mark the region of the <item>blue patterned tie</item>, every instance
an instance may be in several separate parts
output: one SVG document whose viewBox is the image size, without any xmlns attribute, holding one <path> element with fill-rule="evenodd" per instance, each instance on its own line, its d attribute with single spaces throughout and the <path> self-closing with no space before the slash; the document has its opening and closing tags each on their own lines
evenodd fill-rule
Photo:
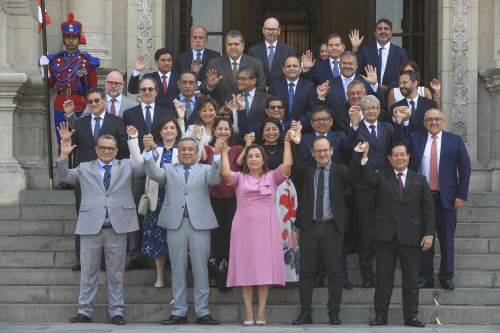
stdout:
<svg viewBox="0 0 500 333">
<path fill-rule="evenodd" d="M 244 93 L 245 107 L 245 111 L 247 115 L 248 115 L 250 111 L 250 106 L 251 108 L 250 104 L 249 99 L 248 97 L 251 95 L 248 93 Z"/>
<path fill-rule="evenodd" d="M 183 167 L 185 171 L 184 173 L 186 185 L 187 187 L 188 177 L 189 179 L 190 168 L 189 166 L 185 166 Z M 184 208 L 184 217 L 188 217 L 189 215 L 188 210 L 187 203 L 186 201 Z"/>
<path fill-rule="evenodd" d="M 339 76 L 340 76 L 339 65 L 338 67 L 338 62 L 337 60 L 333 60 L 332 62 L 333 64 L 332 75 L 333 73 L 333 78 L 335 78 Z"/>
<path fill-rule="evenodd" d="M 96 143 L 99 137 L 100 129 L 101 128 L 100 123 L 101 118 L 100 117 L 96 117 L 94 118 L 95 122 L 93 134 L 95 141 Z"/>
<path fill-rule="evenodd" d="M 110 169 L 111 171 L 111 165 L 104 165 L 105 172 L 104 174 L 103 181 L 106 191 L 108 190 L 110 184 L 111 174 Z"/>
<path fill-rule="evenodd" d="M 202 62 L 201 56 L 201 52 L 197 52 L 196 57 L 196 61 L 199 66 Z"/>
<path fill-rule="evenodd" d="M 275 56 L 274 47 L 275 46 L 271 45 L 269 47 L 268 64 L 269 70 L 271 70 L 273 62 L 274 56 Z"/>
<path fill-rule="evenodd" d="M 146 107 L 146 117 L 145 121 L 146 123 L 146 127 L 149 134 L 151 131 L 152 122 L 151 115 L 151 107 L 152 106 L 148 105 Z"/>
<path fill-rule="evenodd" d="M 288 110 L 290 118 L 292 118 L 292 111 L 294 99 L 294 88 L 295 84 L 293 83 L 289 83 L 288 86 L 289 86 L 288 93 Z"/>
</svg>

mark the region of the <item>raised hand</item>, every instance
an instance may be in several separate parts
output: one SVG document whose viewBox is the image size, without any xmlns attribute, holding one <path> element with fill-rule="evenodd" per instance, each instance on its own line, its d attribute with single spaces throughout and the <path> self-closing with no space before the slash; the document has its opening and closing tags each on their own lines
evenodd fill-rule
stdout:
<svg viewBox="0 0 500 333">
<path fill-rule="evenodd" d="M 301 58 L 302 66 L 305 71 L 309 70 L 314 66 L 315 62 L 314 58 L 313 57 L 313 52 L 309 51 L 311 50 L 307 50 L 302 54 Z"/>
<path fill-rule="evenodd" d="M 126 127 L 127 129 L 127 133 L 130 138 L 137 138 L 138 134 L 138 132 L 136 128 L 132 125 L 130 125 Z"/>
<path fill-rule="evenodd" d="M 246 133 L 244 137 L 245 147 L 252 145 L 255 140 L 255 133 L 253 132 L 249 133 Z"/>
<path fill-rule="evenodd" d="M 378 81 L 376 67 L 375 67 L 371 65 L 367 65 L 366 67 L 365 65 L 366 76 L 361 75 L 363 79 L 365 79 L 370 85 L 374 85 L 377 84 Z"/>
<path fill-rule="evenodd" d="M 246 106 L 245 100 L 243 96 L 240 94 L 238 94 L 235 98 L 236 103 L 239 110 L 244 110 Z"/>
<path fill-rule="evenodd" d="M 76 146 L 77 145 L 72 145 L 72 142 L 70 137 L 65 137 L 61 139 L 60 154 L 60 158 L 63 159 L 67 159 Z"/>
<path fill-rule="evenodd" d="M 198 140 L 201 140 L 203 136 L 203 127 L 198 125 L 194 125 L 195 138 Z"/>
<path fill-rule="evenodd" d="M 143 140 L 144 150 L 147 151 L 154 150 L 156 149 L 156 145 L 154 142 L 154 138 L 152 134 L 147 134 L 143 136 Z"/>
<path fill-rule="evenodd" d="M 135 64 L 135 70 L 139 72 L 141 72 L 146 66 L 144 55 L 141 54 L 137 56 Z"/>
<path fill-rule="evenodd" d="M 356 152 L 363 153 L 363 156 L 366 157 L 367 157 L 369 150 L 369 143 L 367 142 L 360 142 L 355 146 L 354 151 Z"/>
<path fill-rule="evenodd" d="M 185 118 L 185 108 L 182 102 L 181 103 L 178 99 L 174 99 L 173 102 L 174 106 L 176 109 L 177 115 L 180 120 Z"/>
<path fill-rule="evenodd" d="M 296 144 L 300 144 L 301 140 L 301 135 L 294 130 L 292 129 L 291 129 L 287 132 L 287 136 L 288 135 L 290 140 L 294 142 Z"/>
<path fill-rule="evenodd" d="M 214 150 L 214 154 L 219 155 L 217 154 L 221 154 L 224 148 L 226 143 L 223 139 L 217 138 L 215 143 Z"/>
<path fill-rule="evenodd" d="M 74 104 L 72 100 L 68 99 L 63 102 L 63 108 L 66 115 L 69 115 L 74 112 Z"/>
<path fill-rule="evenodd" d="M 214 89 L 217 84 L 219 83 L 222 78 L 223 77 L 218 75 L 218 71 L 215 69 L 209 69 L 207 72 L 207 85 L 210 90 Z"/>
<path fill-rule="evenodd" d="M 61 138 L 62 139 L 66 138 L 70 138 L 70 140 L 72 136 L 75 131 L 73 128 L 70 133 L 69 129 L 69 125 L 65 122 L 61 122 L 58 128 L 57 129 Z"/>
<path fill-rule="evenodd" d="M 232 111 L 238 110 L 238 106 L 236 101 L 236 97 L 235 94 L 232 94 L 232 100 L 226 103 L 225 106 L 226 107 L 230 109 Z"/>
<path fill-rule="evenodd" d="M 326 96 L 327 96 L 330 89 L 329 80 L 328 80 L 317 86 L 316 90 L 318 98 L 318 99 L 323 100 L 325 100 Z"/>
<path fill-rule="evenodd" d="M 194 73 L 198 74 L 201 69 L 203 65 L 202 64 L 197 62 L 197 61 L 193 59 L 191 63 L 191 69 Z"/>
<path fill-rule="evenodd" d="M 364 38 L 364 36 L 362 36 L 360 37 L 359 31 L 358 29 L 354 29 L 350 31 L 349 36 L 351 42 L 352 48 L 352 52 L 357 52 Z"/>
<path fill-rule="evenodd" d="M 362 119 L 361 107 L 359 106 L 353 105 L 353 107 L 352 105 L 348 111 L 348 114 L 350 119 L 351 125 L 354 127 L 358 127 Z"/>
<path fill-rule="evenodd" d="M 430 86 L 432 90 L 436 92 L 436 91 L 440 91 L 441 89 L 441 85 L 439 80 L 435 78 L 430 82 Z"/>
</svg>

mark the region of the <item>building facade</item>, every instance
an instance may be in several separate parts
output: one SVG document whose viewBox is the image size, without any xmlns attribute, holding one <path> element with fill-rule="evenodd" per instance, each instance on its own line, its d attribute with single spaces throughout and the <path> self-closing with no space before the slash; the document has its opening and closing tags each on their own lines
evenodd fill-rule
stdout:
<svg viewBox="0 0 500 333">
<path fill-rule="evenodd" d="M 415 59 L 422 67 L 423 81 L 426 85 L 434 76 L 440 79 L 442 86 L 442 106 L 446 119 L 446 129 L 460 135 L 465 139 L 473 164 L 471 191 L 489 191 L 500 192 L 500 0 L 354 0 L 349 2 L 337 0 L 134 0 L 46 0 L 46 6 L 53 23 L 47 27 L 49 54 L 60 50 L 62 46 L 59 24 L 65 20 L 68 12 L 75 12 L 75 20 L 81 21 L 88 43 L 80 48 L 101 59 L 100 83 L 108 71 L 116 69 L 130 76 L 137 54 L 144 54 L 149 65 L 154 67 L 153 54 L 157 48 L 167 46 L 177 53 L 189 47 L 189 27 L 194 24 L 205 25 L 210 33 L 208 47 L 222 51 L 223 34 L 230 29 L 240 29 L 247 38 L 247 46 L 261 41 L 260 28 L 264 19 L 271 15 L 278 17 L 282 23 L 282 39 L 297 46 L 299 53 L 309 48 L 316 50 L 321 39 L 331 32 L 337 32 L 346 37 L 351 28 L 359 28 L 367 41 L 373 40 L 373 24 L 378 18 L 387 17 L 394 22 L 395 43 L 407 48 L 410 58 Z M 19 190 L 49 188 L 46 124 L 43 81 L 38 61 L 42 51 L 41 35 L 37 31 L 37 2 L 33 0 L 0 0 L 0 205 L 16 204 Z M 52 161 L 56 159 L 57 149 L 53 138 L 53 154 Z"/>
</svg>

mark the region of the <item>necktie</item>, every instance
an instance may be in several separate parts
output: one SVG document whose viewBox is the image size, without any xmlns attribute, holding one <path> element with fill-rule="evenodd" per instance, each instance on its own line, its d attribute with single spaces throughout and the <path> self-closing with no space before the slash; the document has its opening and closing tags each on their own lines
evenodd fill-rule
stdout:
<svg viewBox="0 0 500 333">
<path fill-rule="evenodd" d="M 344 91 L 346 98 L 346 103 L 348 99 L 347 92 L 347 88 L 351 80 L 352 79 L 346 78 L 344 80 Z"/>
<path fill-rule="evenodd" d="M 411 112 L 411 114 L 410 119 L 414 119 L 416 110 L 415 105 L 415 103 L 412 99 L 410 102 Z"/>
<path fill-rule="evenodd" d="M 152 122 L 151 113 L 151 107 L 152 106 L 148 105 L 146 107 L 146 119 L 145 117 L 146 127 L 149 134 L 151 131 Z"/>
<path fill-rule="evenodd" d="M 382 48 L 379 48 L 378 56 L 378 60 L 377 73 L 378 83 L 381 84 L 382 80 L 382 58 L 383 50 L 384 48 L 380 47 Z"/>
<path fill-rule="evenodd" d="M 275 46 L 271 45 L 269 47 L 268 64 L 268 68 L 271 70 L 273 62 L 274 56 L 275 56 L 274 47 Z"/>
<path fill-rule="evenodd" d="M 295 84 L 293 83 L 289 83 L 288 86 L 289 86 L 288 93 L 288 110 L 290 118 L 291 118 L 294 99 L 294 88 Z"/>
<path fill-rule="evenodd" d="M 232 69 L 235 80 L 237 79 L 238 68 L 238 64 L 235 60 L 234 62 L 232 62 L 233 67 Z"/>
<path fill-rule="evenodd" d="M 116 99 L 112 98 L 114 99 L 111 99 L 111 108 L 110 112 L 112 115 L 116 115 L 116 107 L 115 105 Z"/>
<path fill-rule="evenodd" d="M 323 208 L 324 188 L 324 167 L 320 167 L 320 171 L 319 173 L 317 185 L 316 204 L 316 219 L 318 220 L 322 220 L 323 216 Z"/>
<path fill-rule="evenodd" d="M 332 62 L 333 66 L 332 70 L 333 78 L 335 78 L 339 76 L 340 76 L 340 73 L 339 69 L 338 62 L 337 60 L 333 60 Z"/>
<path fill-rule="evenodd" d="M 167 92 L 168 85 L 167 83 L 167 79 L 166 75 L 162 75 L 163 92 L 165 95 Z"/>
<path fill-rule="evenodd" d="M 111 171 L 111 165 L 105 165 L 103 166 L 105 170 L 105 171 L 103 179 L 103 183 L 107 192 L 108 189 L 110 184 L 111 174 L 110 169 Z"/>
<path fill-rule="evenodd" d="M 429 185 L 431 190 L 438 190 L 439 186 L 438 161 L 437 154 L 437 136 L 432 136 L 432 140 L 430 162 L 430 174 Z"/>
<path fill-rule="evenodd" d="M 187 187 L 188 177 L 189 179 L 190 167 L 188 166 L 184 166 L 184 174 L 186 185 Z M 187 217 L 189 216 L 187 204 L 187 202 L 185 202 L 184 211 L 184 216 Z"/>
<path fill-rule="evenodd" d="M 402 196 L 404 190 L 404 186 L 402 180 L 403 173 L 398 173 L 397 176 L 398 184 L 398 188 L 400 196 Z"/>
<path fill-rule="evenodd" d="M 370 127 L 370 133 L 375 142 L 376 142 L 377 138 L 376 129 L 375 125 L 371 124 L 373 125 L 368 126 Z"/>
<path fill-rule="evenodd" d="M 201 52 L 197 52 L 196 55 L 196 61 L 199 66 L 202 62 L 201 56 Z"/>
<path fill-rule="evenodd" d="M 186 99 L 184 100 L 185 104 L 185 119 L 188 121 L 192 113 L 191 102 L 189 99 Z"/>
<path fill-rule="evenodd" d="M 250 110 L 250 102 L 248 96 L 249 98 L 249 93 L 244 93 L 245 105 L 245 111 L 247 115 L 249 114 Z"/>
<path fill-rule="evenodd" d="M 101 129 L 100 122 L 101 118 L 100 117 L 96 117 L 94 118 L 95 122 L 94 129 L 93 133 L 95 141 L 96 142 L 99 137 L 100 127 Z"/>
</svg>

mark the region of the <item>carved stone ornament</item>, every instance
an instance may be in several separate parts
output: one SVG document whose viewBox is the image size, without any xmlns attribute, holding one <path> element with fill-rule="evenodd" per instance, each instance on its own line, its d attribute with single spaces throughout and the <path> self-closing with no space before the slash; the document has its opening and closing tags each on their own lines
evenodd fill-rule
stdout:
<svg viewBox="0 0 500 333">
<path fill-rule="evenodd" d="M 137 0 L 137 54 L 143 55 L 147 68 L 151 69 L 153 61 L 153 4 L 154 0 Z"/>
<path fill-rule="evenodd" d="M 469 0 L 453 0 L 452 23 L 452 132 L 462 136 L 466 142 L 467 136 L 467 128 L 466 123 L 467 117 L 468 85 L 468 53 L 469 49 L 468 34 L 468 10 Z"/>
</svg>

